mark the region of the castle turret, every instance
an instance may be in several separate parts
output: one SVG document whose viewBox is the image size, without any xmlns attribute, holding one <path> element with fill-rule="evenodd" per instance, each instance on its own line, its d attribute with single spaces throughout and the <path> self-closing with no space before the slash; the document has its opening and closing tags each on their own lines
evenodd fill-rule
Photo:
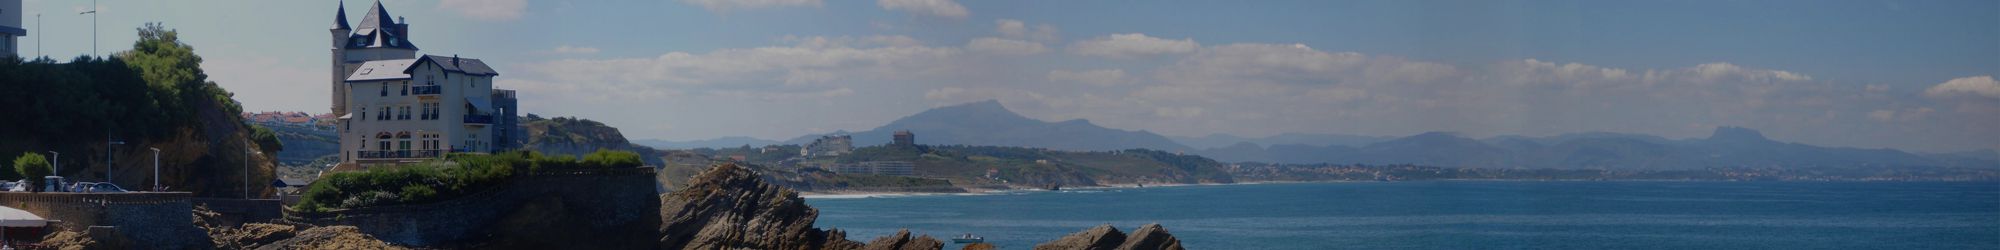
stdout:
<svg viewBox="0 0 2000 250">
<path fill-rule="evenodd" d="M 344 1 L 342 1 L 337 9 L 334 24 L 330 29 L 331 63 L 330 84 L 332 96 L 331 112 L 336 118 L 345 114 L 346 88 L 344 81 L 347 72 L 344 57 L 344 49 L 351 34 L 351 29 L 347 20 L 344 8 Z"/>
</svg>

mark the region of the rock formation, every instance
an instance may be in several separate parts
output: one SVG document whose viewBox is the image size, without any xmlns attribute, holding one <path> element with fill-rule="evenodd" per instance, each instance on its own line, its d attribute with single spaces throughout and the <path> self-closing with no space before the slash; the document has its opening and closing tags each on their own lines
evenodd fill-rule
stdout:
<svg viewBox="0 0 2000 250">
<path fill-rule="evenodd" d="M 795 191 L 766 183 L 748 169 L 731 164 L 722 164 L 692 178 L 686 188 L 662 196 L 660 212 L 662 220 L 659 242 L 660 249 L 827 249 L 833 246 L 857 246 L 861 244 L 845 239 L 844 233 L 834 234 L 812 227 L 818 211 L 806 205 Z"/>
<path fill-rule="evenodd" d="M 1184 249 L 1176 238 L 1167 232 L 1164 228 L 1157 224 L 1146 224 L 1129 236 L 1109 225 L 1102 225 L 1080 232 L 1071 234 L 1059 239 L 1036 245 L 1033 249 L 1040 250 L 1132 250 L 1170 249 L 1175 250 Z"/>
<path fill-rule="evenodd" d="M 878 238 L 868 243 L 864 249 L 869 250 L 936 250 L 942 248 L 943 242 L 926 235 L 919 236 L 915 238 L 911 238 L 911 234 L 906 228 L 891 236 Z"/>
</svg>

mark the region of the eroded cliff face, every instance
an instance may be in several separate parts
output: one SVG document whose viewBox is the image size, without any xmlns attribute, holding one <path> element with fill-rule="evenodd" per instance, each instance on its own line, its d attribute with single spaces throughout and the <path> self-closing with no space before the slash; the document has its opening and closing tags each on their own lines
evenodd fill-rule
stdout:
<svg viewBox="0 0 2000 250">
<path fill-rule="evenodd" d="M 1146 224 L 1132 234 L 1128 235 L 1109 225 L 1101 225 L 1084 231 L 1071 234 L 1055 240 L 1036 245 L 1033 249 L 1040 250 L 1155 250 L 1179 250 L 1184 249 L 1180 244 L 1178 239 L 1171 235 L 1161 226 L 1157 224 Z"/>
<path fill-rule="evenodd" d="M 834 247 L 853 247 L 861 244 L 845 239 L 844 233 L 832 234 L 813 227 L 818 211 L 810 207 L 792 190 L 762 182 L 756 174 L 748 169 L 731 164 L 724 164 L 712 168 L 691 178 L 686 188 L 662 196 L 660 213 L 662 220 L 659 242 L 660 249 L 830 249 Z"/>
</svg>

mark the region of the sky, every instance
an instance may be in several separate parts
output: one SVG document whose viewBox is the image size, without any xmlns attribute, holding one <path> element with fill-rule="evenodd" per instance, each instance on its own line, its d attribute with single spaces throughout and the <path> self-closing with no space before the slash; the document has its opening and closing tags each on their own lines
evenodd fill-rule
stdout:
<svg viewBox="0 0 2000 250">
<path fill-rule="evenodd" d="M 1028 117 L 1051 121 L 1085 119 L 1102 126 L 1180 136 L 1227 134 L 1250 137 L 1306 133 L 1400 136 L 1446 130 L 1473 136 L 1522 135 L 1541 136 L 1593 131 L 1648 134 L 1674 138 L 1705 138 L 1717 125 L 1757 128 L 1773 139 L 1818 145 L 1940 152 L 2000 147 L 2000 1 L 1247 1 L 681 0 L 655 1 L 394 0 L 379 2 L 393 15 L 405 17 L 420 53 L 480 58 L 500 71 L 496 87 L 520 90 L 522 112 L 598 120 L 621 129 L 628 138 L 682 140 L 743 136 L 782 140 L 807 134 L 866 130 L 933 107 L 993 99 Z M 107 0 L 96 2 L 99 52 L 127 50 L 143 22 L 164 22 L 197 50 L 209 77 L 234 93 L 246 110 L 328 112 L 330 29 L 338 1 L 165 1 Z M 26 0 L 21 54 L 41 53 L 60 60 L 91 53 L 89 1 Z M 345 1 L 350 21 L 359 21 L 373 1 Z"/>
</svg>

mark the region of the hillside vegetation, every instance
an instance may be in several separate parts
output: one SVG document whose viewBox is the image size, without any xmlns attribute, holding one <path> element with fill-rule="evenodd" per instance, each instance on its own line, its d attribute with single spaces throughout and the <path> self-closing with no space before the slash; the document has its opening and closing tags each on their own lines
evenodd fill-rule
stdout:
<svg viewBox="0 0 2000 250">
<path fill-rule="evenodd" d="M 201 59 L 190 45 L 181 42 L 177 32 L 156 24 L 149 24 L 137 30 L 138 38 L 131 49 L 106 57 L 78 57 L 62 64 L 46 58 L 27 60 L 12 57 L 0 61 L 0 122 L 0 143 L 0 157 L 10 158 L 25 152 L 59 151 L 58 175 L 84 180 L 99 181 L 107 179 L 130 189 L 142 189 L 151 184 L 153 153 L 147 148 L 160 148 L 161 183 L 178 191 L 191 191 L 203 196 L 241 196 L 245 161 L 257 163 L 248 170 L 252 180 L 269 180 L 270 156 L 281 148 L 272 133 L 259 133 L 240 119 L 241 106 L 231 98 L 232 94 L 210 81 L 200 67 Z M 254 193 L 269 193 L 268 185 L 249 185 Z M 124 141 L 123 145 L 110 145 L 109 141 Z M 253 149 L 264 154 L 248 154 Z M 109 155 L 117 162 L 106 161 Z"/>
</svg>

